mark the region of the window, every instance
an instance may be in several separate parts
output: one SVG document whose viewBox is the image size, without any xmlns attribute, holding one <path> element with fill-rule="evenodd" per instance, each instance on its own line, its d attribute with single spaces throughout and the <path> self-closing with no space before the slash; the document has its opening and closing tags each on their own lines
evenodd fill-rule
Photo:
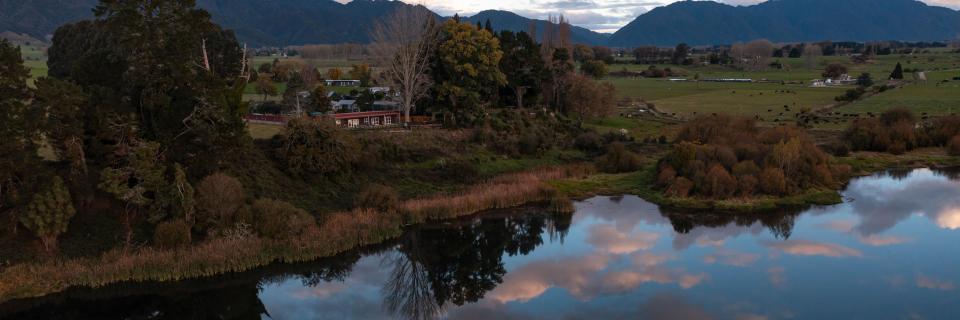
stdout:
<svg viewBox="0 0 960 320">
<path fill-rule="evenodd" d="M 364 119 L 363 117 L 363 124 L 365 125 L 369 125 L 370 123 L 370 119 L 369 117 L 365 117 Z"/>
<path fill-rule="evenodd" d="M 372 120 L 372 125 L 377 126 L 380 124 L 380 117 L 373 117 Z"/>
<path fill-rule="evenodd" d="M 361 124 L 360 123 L 359 119 L 349 119 L 348 122 L 348 127 L 357 127 Z"/>
<path fill-rule="evenodd" d="M 392 123 L 392 116 L 385 116 L 384 119 L 384 125 L 391 125 Z"/>
</svg>

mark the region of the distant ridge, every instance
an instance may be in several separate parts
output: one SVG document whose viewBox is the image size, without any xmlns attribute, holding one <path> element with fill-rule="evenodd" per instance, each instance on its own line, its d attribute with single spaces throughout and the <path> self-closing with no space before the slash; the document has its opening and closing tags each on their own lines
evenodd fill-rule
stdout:
<svg viewBox="0 0 960 320">
<path fill-rule="evenodd" d="M 777 42 L 820 41 L 824 40 L 845 41 L 897 40 L 908 41 L 940 41 L 960 38 L 960 11 L 927 5 L 915 0 L 772 0 L 757 5 L 738 7 L 707 1 L 682 1 L 644 13 L 614 34 L 597 33 L 581 27 L 572 27 L 572 38 L 575 43 L 629 47 L 645 45 L 671 46 L 683 42 L 693 45 L 725 44 L 762 38 Z M 343 4 L 330 0 L 197 0 L 199 6 L 208 10 L 216 21 L 227 28 L 236 30 L 238 37 L 253 46 L 279 46 L 324 43 L 367 43 L 369 29 L 376 21 L 398 7 L 411 5 L 399 1 L 381 0 L 356 0 Z M 0 0 L 0 32 L 7 31 L 43 40 L 62 24 L 90 18 L 97 0 Z M 543 30 L 546 21 L 527 18 L 508 11 L 488 10 L 462 19 L 472 23 L 491 21 L 495 30 L 527 31 L 531 21 L 537 21 L 537 30 Z"/>
<path fill-rule="evenodd" d="M 681 1 L 664 7 L 660 7 L 640 16 L 612 36 L 609 43 L 613 46 L 629 47 L 643 45 L 673 45 L 683 42 L 693 45 L 727 44 L 763 38 L 776 42 L 820 41 L 824 40 L 847 41 L 899 40 L 906 41 L 940 41 L 960 38 L 960 12 L 947 8 L 930 6 L 916 0 L 773 0 L 751 6 L 737 7 L 709 1 Z"/>
<path fill-rule="evenodd" d="M 549 21 L 543 20 L 527 18 L 508 11 L 492 10 L 486 10 L 469 17 L 462 18 L 463 21 L 467 21 L 475 24 L 477 22 L 484 24 L 488 18 L 495 31 L 508 30 L 516 32 L 523 31 L 529 31 L 530 21 L 536 21 L 538 33 L 538 38 L 543 36 L 543 31 Z M 594 45 L 606 45 L 612 34 L 601 33 L 595 32 L 585 28 L 574 26 L 571 29 L 571 40 L 575 43 Z"/>
</svg>

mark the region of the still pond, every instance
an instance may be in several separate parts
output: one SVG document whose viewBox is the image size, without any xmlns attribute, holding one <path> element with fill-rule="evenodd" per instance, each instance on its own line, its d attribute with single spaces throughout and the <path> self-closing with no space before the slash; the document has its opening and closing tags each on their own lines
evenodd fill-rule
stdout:
<svg viewBox="0 0 960 320">
<path fill-rule="evenodd" d="M 960 319 L 960 172 L 923 169 L 885 173 L 856 179 L 843 192 L 844 204 L 789 211 L 741 215 L 695 212 L 667 212 L 637 197 L 597 197 L 576 204 L 577 212 L 571 215 L 548 214 L 536 206 L 493 212 L 467 219 L 413 227 L 393 242 L 307 263 L 276 265 L 238 274 L 166 284 L 127 284 L 98 289 L 74 289 L 62 294 L 0 305 L 1 319 L 391 319 L 395 318 L 494 319 Z"/>
</svg>

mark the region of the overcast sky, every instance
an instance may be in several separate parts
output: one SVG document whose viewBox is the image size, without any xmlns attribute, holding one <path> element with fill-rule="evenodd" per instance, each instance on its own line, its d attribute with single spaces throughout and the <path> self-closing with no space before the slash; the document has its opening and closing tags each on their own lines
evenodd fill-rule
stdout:
<svg viewBox="0 0 960 320">
<path fill-rule="evenodd" d="M 658 6 L 662 6 L 678 0 L 402 0 L 408 3 L 425 5 L 432 10 L 444 16 L 452 16 L 455 12 L 464 15 L 471 15 L 483 10 L 494 9 L 511 11 L 526 17 L 544 19 L 550 14 L 562 13 L 575 25 L 601 32 L 613 32 L 631 21 L 637 16 Z M 921 0 L 929 4 L 945 6 L 960 10 L 960 0 Z M 748 5 L 763 2 L 762 0 L 719 0 L 723 2 L 736 5 Z M 348 2 L 351 0 L 336 0 L 342 2 Z"/>
</svg>

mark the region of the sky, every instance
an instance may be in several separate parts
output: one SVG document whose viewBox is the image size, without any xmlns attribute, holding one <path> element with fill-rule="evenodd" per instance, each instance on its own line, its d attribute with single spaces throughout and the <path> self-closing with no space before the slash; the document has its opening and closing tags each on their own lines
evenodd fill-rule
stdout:
<svg viewBox="0 0 960 320">
<path fill-rule="evenodd" d="M 412 4 L 422 4 L 441 15 L 446 16 L 451 16 L 455 13 L 468 16 L 484 10 L 493 9 L 511 11 L 526 17 L 544 19 L 549 15 L 562 13 L 572 24 L 600 32 L 614 32 L 631 21 L 637 16 L 657 7 L 669 4 L 678 0 L 402 0 Z M 960 9 L 960 0 L 921 0 L 929 4 Z M 760 0 L 719 0 L 717 1 L 735 5 L 748 5 L 764 2 Z M 351 0 L 336 0 L 340 2 L 348 2 Z"/>
</svg>

